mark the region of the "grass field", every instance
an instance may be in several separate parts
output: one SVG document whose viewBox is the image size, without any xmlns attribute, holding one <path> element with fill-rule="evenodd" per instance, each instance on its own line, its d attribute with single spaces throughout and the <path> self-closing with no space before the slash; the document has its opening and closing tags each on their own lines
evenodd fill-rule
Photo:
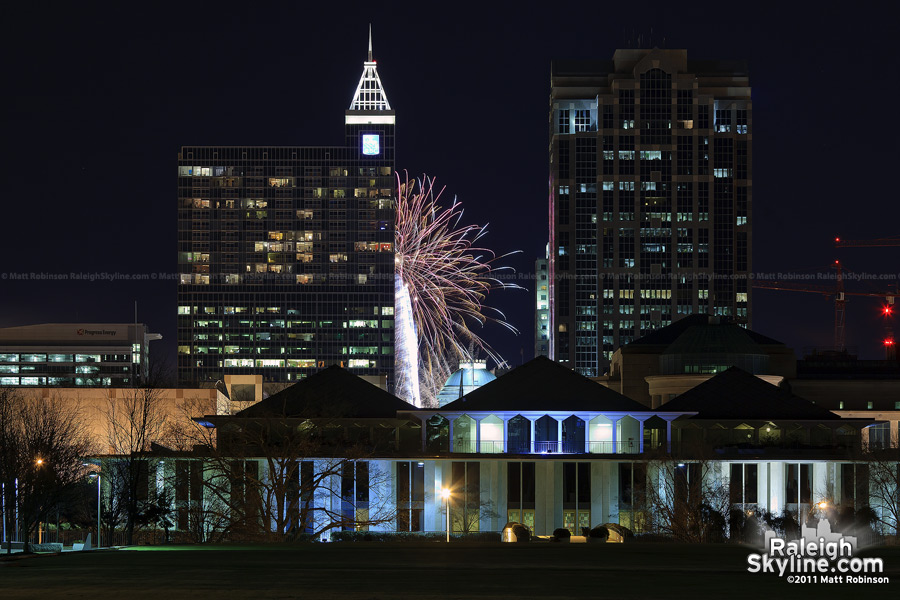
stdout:
<svg viewBox="0 0 900 600">
<path fill-rule="evenodd" d="M 776 575 L 751 574 L 746 571 L 747 548 L 728 545 L 624 544 L 590 545 L 577 544 L 369 543 L 286 546 L 208 546 L 142 547 L 131 550 L 101 551 L 36 557 L 0 563 L 0 598 L 153 598 L 164 600 L 211 598 L 274 598 L 377 599 L 400 598 L 750 598 L 768 600 L 775 598 L 900 598 L 900 547 L 871 549 L 862 554 L 883 558 L 890 584 L 790 584 Z"/>
</svg>

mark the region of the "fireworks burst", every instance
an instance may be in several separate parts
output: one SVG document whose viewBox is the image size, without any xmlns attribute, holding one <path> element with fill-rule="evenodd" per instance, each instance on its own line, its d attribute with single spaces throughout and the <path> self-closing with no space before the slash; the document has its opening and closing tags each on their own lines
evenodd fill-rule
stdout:
<svg viewBox="0 0 900 600">
<path fill-rule="evenodd" d="M 471 327 L 493 321 L 517 333 L 499 310 L 485 305 L 487 294 L 494 289 L 521 289 L 519 285 L 502 282 L 492 274 L 507 267 L 496 267 L 495 262 L 509 255 L 498 256 L 493 251 L 479 246 L 479 240 L 487 233 L 486 226 L 460 224 L 463 213 L 462 206 L 455 198 L 447 209 L 438 204 L 444 188 L 435 191 L 434 180 L 424 176 L 419 180 L 402 182 L 397 175 L 396 269 L 397 286 L 405 287 L 409 294 L 408 302 L 397 301 L 395 320 L 397 335 L 397 382 L 400 395 L 420 406 L 433 405 L 444 382 L 460 361 L 470 361 L 481 353 L 502 366 L 505 362 Z M 414 354 L 415 343 L 418 347 L 419 369 L 409 360 L 400 359 L 402 354 Z M 419 398 L 413 397 L 414 378 L 418 379 L 421 390 Z"/>
</svg>

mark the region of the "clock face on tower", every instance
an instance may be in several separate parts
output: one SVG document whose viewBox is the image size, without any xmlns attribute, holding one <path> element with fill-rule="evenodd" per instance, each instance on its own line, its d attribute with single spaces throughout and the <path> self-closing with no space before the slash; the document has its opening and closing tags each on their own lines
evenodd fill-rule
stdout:
<svg viewBox="0 0 900 600">
<path fill-rule="evenodd" d="M 380 142 L 378 134 L 362 134 L 362 154 L 371 156 L 380 154 Z"/>
</svg>

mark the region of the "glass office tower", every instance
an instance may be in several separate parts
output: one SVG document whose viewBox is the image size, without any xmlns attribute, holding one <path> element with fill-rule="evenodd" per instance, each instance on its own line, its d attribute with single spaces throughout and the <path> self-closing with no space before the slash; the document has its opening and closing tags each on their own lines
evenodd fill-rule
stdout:
<svg viewBox="0 0 900 600">
<path fill-rule="evenodd" d="M 553 62 L 550 125 L 550 267 L 551 357 L 587 376 L 602 376 L 615 349 L 686 314 L 698 312 L 728 317 L 745 326 L 751 325 L 751 291 L 747 276 L 751 272 L 752 192 L 752 116 L 747 66 L 732 62 L 687 60 L 687 50 L 617 50 L 612 61 L 557 61 Z"/>
<path fill-rule="evenodd" d="M 217 381 L 227 374 L 261 374 L 268 382 L 293 382 L 332 364 L 342 365 L 355 374 L 393 378 L 394 319 L 394 115 L 383 89 L 370 50 L 350 109 L 345 112 L 345 144 L 337 147 L 184 146 L 178 156 L 178 378 L 183 385 Z"/>
</svg>

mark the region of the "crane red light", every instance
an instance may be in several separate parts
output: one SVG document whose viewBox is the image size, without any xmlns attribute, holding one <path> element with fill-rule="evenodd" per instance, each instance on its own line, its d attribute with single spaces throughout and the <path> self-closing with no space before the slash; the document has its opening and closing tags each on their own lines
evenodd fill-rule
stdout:
<svg viewBox="0 0 900 600">
<path fill-rule="evenodd" d="M 888 347 L 892 346 L 896 343 L 895 342 L 893 338 L 886 338 L 883 342 L 884 345 Z"/>
<path fill-rule="evenodd" d="M 890 305 L 886 305 L 882 307 L 882 314 L 885 316 L 892 316 L 893 312 L 893 306 Z"/>
</svg>

